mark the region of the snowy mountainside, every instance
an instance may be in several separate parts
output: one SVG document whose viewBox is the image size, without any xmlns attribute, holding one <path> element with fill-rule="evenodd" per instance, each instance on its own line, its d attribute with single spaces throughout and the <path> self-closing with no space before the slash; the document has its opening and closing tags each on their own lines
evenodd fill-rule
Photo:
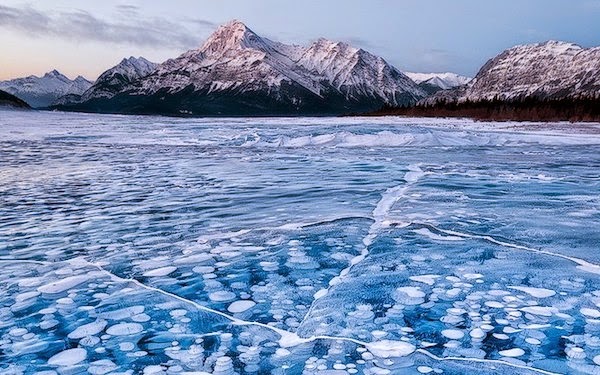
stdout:
<svg viewBox="0 0 600 375">
<path fill-rule="evenodd" d="M 41 77 L 33 75 L 27 77 L 14 79 L 0 82 L 0 89 L 5 91 L 23 100 L 33 107 L 45 107 L 51 104 L 60 97 L 71 94 L 80 95 L 90 87 L 92 83 L 80 75 L 73 80 L 71 80 L 56 70 L 54 70 Z"/>
<path fill-rule="evenodd" d="M 600 99 L 600 47 L 590 48 L 584 48 L 572 43 L 557 41 L 549 41 L 544 43 L 515 46 L 490 59 L 480 70 L 474 79 L 467 85 L 466 89 L 455 90 L 451 93 L 440 93 L 425 99 L 421 103 L 432 104 L 444 100 L 463 102 L 468 100 L 475 102 L 496 99 L 506 101 L 518 100 L 529 98 L 540 100 L 581 99 Z"/>
<path fill-rule="evenodd" d="M 262 115 L 337 114 L 375 110 L 384 106 L 396 106 L 415 103 L 427 94 L 405 75 L 381 58 L 343 43 L 320 39 L 308 47 L 284 44 L 261 37 L 241 22 L 234 20 L 218 28 L 200 48 L 188 51 L 157 66 L 145 75 L 123 86 L 111 96 L 106 96 L 102 102 L 87 103 L 95 99 L 84 94 L 81 101 L 72 109 L 127 113 L 151 113 L 197 115 Z"/>
</svg>

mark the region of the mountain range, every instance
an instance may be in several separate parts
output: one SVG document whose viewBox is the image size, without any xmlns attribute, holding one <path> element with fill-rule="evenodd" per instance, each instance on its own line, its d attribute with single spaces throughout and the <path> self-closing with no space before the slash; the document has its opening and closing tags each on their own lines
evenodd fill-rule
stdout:
<svg viewBox="0 0 600 375">
<path fill-rule="evenodd" d="M 151 114 L 219 116 L 278 115 L 320 115 L 370 111 L 385 106 L 412 105 L 427 95 L 417 84 L 382 58 L 344 43 L 320 39 L 306 47 L 280 43 L 260 36 L 239 21 L 232 21 L 218 28 L 199 49 L 190 50 L 157 66 L 140 59 L 123 62 L 111 70 L 122 71 L 125 63 L 145 69 L 127 70 L 135 73 L 115 86 L 104 74 L 80 97 L 71 96 L 54 103 L 56 109 L 100 112 Z"/>
<path fill-rule="evenodd" d="M 535 119 L 541 108 L 552 113 L 549 118 L 562 118 L 561 111 L 593 113 L 600 98 L 600 47 L 586 48 L 570 43 L 556 41 L 512 47 L 488 61 L 473 79 L 452 73 L 403 73 L 380 57 L 345 43 L 319 39 L 307 46 L 290 45 L 261 37 L 241 22 L 234 20 L 218 28 L 202 46 L 159 64 L 137 57 L 127 58 L 103 73 L 93 84 L 82 77 L 71 80 L 55 70 L 41 77 L 34 76 L 0 82 L 0 88 L 36 107 L 47 107 L 60 110 L 107 113 L 140 114 L 159 114 L 181 116 L 269 116 L 292 115 L 335 115 L 357 113 L 460 116 L 484 113 L 488 116 L 503 105 L 504 117 L 511 119 L 511 110 L 537 114 L 526 115 Z M 574 107 L 573 101 L 583 102 Z"/>
<path fill-rule="evenodd" d="M 430 95 L 443 90 L 447 90 L 463 86 L 469 83 L 473 79 L 468 77 L 463 76 L 453 73 L 420 73 L 406 72 L 404 73 L 422 88 L 426 93 Z"/>
<path fill-rule="evenodd" d="M 0 89 L 13 95 L 26 102 L 31 106 L 35 108 L 47 107 L 63 96 L 71 94 L 81 94 L 93 84 L 83 77 L 79 76 L 72 80 L 55 70 L 54 70 L 41 77 L 32 75 L 27 77 L 0 82 Z"/>
</svg>

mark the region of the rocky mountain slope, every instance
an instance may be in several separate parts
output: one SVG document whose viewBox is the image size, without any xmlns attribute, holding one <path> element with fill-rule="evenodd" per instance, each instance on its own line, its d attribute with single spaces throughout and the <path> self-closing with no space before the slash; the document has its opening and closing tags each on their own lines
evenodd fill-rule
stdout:
<svg viewBox="0 0 600 375">
<path fill-rule="evenodd" d="M 79 95 L 73 94 L 67 95 L 60 98 L 53 103 L 55 105 L 64 105 L 87 102 L 91 100 L 104 98 L 108 99 L 113 97 L 117 94 L 130 88 L 133 83 L 144 77 L 154 70 L 159 65 L 141 57 L 130 57 L 124 59 L 115 66 L 102 73 L 92 86 Z"/>
<path fill-rule="evenodd" d="M 0 108 L 23 109 L 27 109 L 31 107 L 24 101 L 11 94 L 4 91 L 0 90 Z"/>
<path fill-rule="evenodd" d="M 465 89 L 458 89 L 451 93 L 443 92 L 426 99 L 420 104 L 427 104 L 431 105 L 441 101 L 461 103 L 467 101 L 473 102 L 497 100 L 502 101 L 516 101 L 528 99 L 541 100 L 582 99 L 600 99 L 600 47 L 586 49 L 571 43 L 555 41 L 550 41 L 545 43 L 517 46 L 509 49 L 488 61 Z"/>
<path fill-rule="evenodd" d="M 303 114 L 320 115 L 370 111 L 386 106 L 396 106 L 415 103 L 427 95 L 412 80 L 381 58 L 346 44 L 321 39 L 307 47 L 288 45 L 263 38 L 238 21 L 233 21 L 218 28 L 199 49 L 191 50 L 154 68 L 146 75 L 113 90 L 100 91 L 108 95 L 87 96 L 87 92 L 78 100 L 62 100 L 56 107 L 62 109 L 101 112 L 164 114 L 177 115 L 241 115 L 299 115 Z"/>
<path fill-rule="evenodd" d="M 92 83 L 79 75 L 75 80 L 71 80 L 56 70 L 54 70 L 41 77 L 31 76 L 0 82 L 0 90 L 3 90 L 23 100 L 33 107 L 39 108 L 48 106 L 60 97 L 71 94 L 80 95 L 90 87 Z"/>
</svg>

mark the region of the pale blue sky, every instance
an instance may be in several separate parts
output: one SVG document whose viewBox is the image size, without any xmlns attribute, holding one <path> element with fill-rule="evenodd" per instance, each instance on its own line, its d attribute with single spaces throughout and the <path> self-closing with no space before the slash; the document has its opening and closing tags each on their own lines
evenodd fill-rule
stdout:
<svg viewBox="0 0 600 375">
<path fill-rule="evenodd" d="M 72 77 L 81 74 L 91 79 L 126 56 L 142 56 L 157 62 L 176 56 L 188 49 L 199 46 L 217 25 L 234 18 L 240 19 L 257 33 L 279 41 L 304 44 L 320 37 L 346 41 L 382 56 L 401 70 L 423 72 L 450 71 L 473 76 L 484 62 L 506 48 L 519 44 L 545 41 L 551 39 L 570 41 L 587 47 L 600 45 L 600 0 L 506 0 L 498 1 L 476 0 L 295 0 L 104 0 L 100 1 L 64 0 L 40 1 L 2 0 L 0 7 L 0 79 L 31 74 L 40 74 L 55 68 Z"/>
</svg>

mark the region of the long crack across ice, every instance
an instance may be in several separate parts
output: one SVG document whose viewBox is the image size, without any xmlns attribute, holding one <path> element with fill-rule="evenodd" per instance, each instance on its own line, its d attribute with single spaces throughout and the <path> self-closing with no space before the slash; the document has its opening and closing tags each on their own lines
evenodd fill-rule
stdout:
<svg viewBox="0 0 600 375">
<path fill-rule="evenodd" d="M 486 241 L 500 246 L 534 253 L 564 259 L 577 264 L 577 268 L 586 272 L 600 275 L 600 265 L 595 264 L 579 258 L 565 255 L 545 250 L 538 249 L 522 245 L 512 243 L 502 240 L 497 239 L 489 235 L 475 234 L 460 232 L 453 230 L 442 229 L 428 223 L 413 222 L 412 224 L 427 226 L 437 231 L 448 235 L 470 239 L 477 239 Z"/>
</svg>

